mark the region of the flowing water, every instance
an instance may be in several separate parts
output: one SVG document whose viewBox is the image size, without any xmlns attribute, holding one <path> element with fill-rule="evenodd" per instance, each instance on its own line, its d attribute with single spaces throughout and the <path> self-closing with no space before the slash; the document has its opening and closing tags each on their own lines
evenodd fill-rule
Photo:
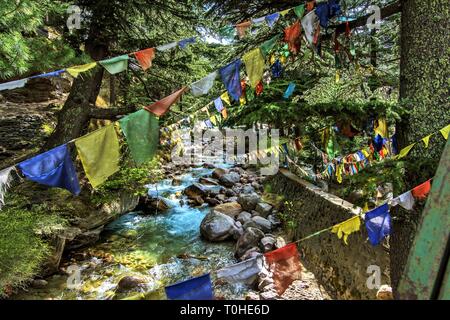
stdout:
<svg viewBox="0 0 450 320">
<path fill-rule="evenodd" d="M 149 195 L 163 197 L 172 206 L 169 210 L 145 216 L 134 212 L 124 215 L 105 227 L 99 242 L 92 246 L 71 252 L 61 265 L 63 269 L 79 270 L 81 283 L 76 281 L 76 272 L 72 271 L 71 277 L 64 273 L 55 275 L 47 279 L 48 285 L 40 289 L 31 288 L 17 295 L 13 299 L 120 299 L 137 297 L 148 299 L 165 299 L 164 287 L 168 285 L 213 271 L 236 262 L 233 256 L 233 242 L 217 243 L 207 242 L 200 237 L 199 227 L 202 220 L 209 210 L 207 204 L 195 208 L 179 202 L 182 200 L 187 203 L 185 196 L 181 194 L 183 189 L 195 182 L 202 176 L 209 175 L 213 170 L 201 167 L 191 169 L 181 176 L 181 184 L 177 186 L 172 185 L 172 180 L 168 179 L 149 186 Z M 216 283 L 215 288 L 215 296 L 231 299 L 239 299 L 243 297 L 248 288 L 242 285 L 232 285 Z M 116 291 L 118 281 L 125 276 L 134 276 L 144 279 L 145 287 L 125 292 Z M 77 284 L 77 288 L 68 288 L 68 284 Z M 219 188 L 212 186 L 208 188 Z"/>
</svg>

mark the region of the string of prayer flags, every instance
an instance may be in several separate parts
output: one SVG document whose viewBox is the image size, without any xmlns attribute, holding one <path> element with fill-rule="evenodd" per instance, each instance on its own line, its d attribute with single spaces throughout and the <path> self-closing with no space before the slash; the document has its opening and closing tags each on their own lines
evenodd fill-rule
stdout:
<svg viewBox="0 0 450 320">
<path fill-rule="evenodd" d="M 184 87 L 179 90 L 164 98 L 156 102 L 149 106 L 144 107 L 144 109 L 154 114 L 159 117 L 165 114 L 173 104 L 177 102 L 181 97 L 184 92 L 186 91 L 187 87 Z"/>
<path fill-rule="evenodd" d="M 184 39 L 178 42 L 179 47 L 183 49 L 184 49 L 190 44 L 192 44 L 196 42 L 196 38 L 195 37 L 191 37 L 191 38 Z"/>
<path fill-rule="evenodd" d="M 151 67 L 152 66 L 152 62 L 155 57 L 155 49 L 153 48 L 149 48 L 147 49 L 141 50 L 134 53 L 134 54 L 142 69 L 145 71 Z"/>
<path fill-rule="evenodd" d="M 246 67 L 246 71 L 248 76 L 250 80 L 250 84 L 252 88 L 255 88 L 262 78 L 264 72 L 265 62 L 264 58 L 261 52 L 260 48 L 256 48 L 243 55 L 242 59 Z"/>
<path fill-rule="evenodd" d="M 119 123 L 128 145 L 134 160 L 137 165 L 140 165 L 153 158 L 154 154 L 156 153 L 159 140 L 159 128 L 158 119 L 153 114 L 142 109 L 127 116 L 119 120 Z"/>
<path fill-rule="evenodd" d="M 422 200 L 426 198 L 429 193 L 431 189 L 431 180 L 429 180 L 425 182 L 411 190 L 412 195 L 417 199 Z"/>
<path fill-rule="evenodd" d="M 220 97 L 223 101 L 224 102 L 228 105 L 231 106 L 231 103 L 230 98 L 228 94 L 228 92 L 224 92 Z"/>
<path fill-rule="evenodd" d="M 277 35 L 266 41 L 260 46 L 261 52 L 262 53 L 264 57 L 268 57 L 268 56 L 273 49 L 280 37 L 280 35 Z"/>
<path fill-rule="evenodd" d="M 247 30 L 251 25 L 251 21 L 247 21 L 245 22 L 241 22 L 243 23 L 236 24 L 236 28 L 238 36 L 240 39 L 244 38 Z"/>
<path fill-rule="evenodd" d="M 222 279 L 229 283 L 244 283 L 250 285 L 255 281 L 259 272 L 261 272 L 264 266 L 264 255 L 259 255 L 252 258 L 230 266 L 221 269 L 216 272 L 217 278 Z"/>
<path fill-rule="evenodd" d="M 293 54 L 297 54 L 298 53 L 300 49 L 300 45 L 301 27 L 300 21 L 297 21 L 289 27 L 287 27 L 284 31 L 284 40 L 288 45 L 289 51 L 293 53 Z"/>
<path fill-rule="evenodd" d="M 77 78 L 80 73 L 85 72 L 95 67 L 97 64 L 96 62 L 92 62 L 87 64 L 70 67 L 65 70 L 72 76 L 72 77 Z"/>
<path fill-rule="evenodd" d="M 214 84 L 214 82 L 217 77 L 217 71 L 216 71 L 209 74 L 203 78 L 198 81 L 194 82 L 191 86 L 191 90 L 192 94 L 196 97 L 207 94 L 210 91 Z"/>
<path fill-rule="evenodd" d="M 361 223 L 360 218 L 359 216 L 356 216 L 334 226 L 333 227 L 331 231 L 332 233 L 336 233 L 339 239 L 343 238 L 344 244 L 348 245 L 347 239 L 350 234 L 356 232 L 360 230 Z"/>
<path fill-rule="evenodd" d="M 111 74 L 116 74 L 126 70 L 128 66 L 129 55 L 122 55 L 120 56 L 109 59 L 100 61 L 99 63 Z"/>
<path fill-rule="evenodd" d="M 224 67 L 222 67 L 219 71 L 222 80 L 230 96 L 237 102 L 242 95 L 242 90 L 240 82 L 239 71 L 241 65 L 241 61 L 242 60 L 238 59 Z"/>
<path fill-rule="evenodd" d="M 387 203 L 366 213 L 365 214 L 365 221 L 366 227 L 368 234 L 370 243 L 374 246 L 378 245 L 385 237 L 391 233 L 391 217 L 389 213 L 389 207 Z"/>
<path fill-rule="evenodd" d="M 440 132 L 443 136 L 445 140 L 448 140 L 449 135 L 450 131 L 450 124 L 445 127 L 441 129 L 440 128 Z"/>
<path fill-rule="evenodd" d="M 165 291 L 168 299 L 173 300 L 214 300 L 214 295 L 211 281 L 209 273 L 204 275 L 181 282 L 165 287 Z"/>
<path fill-rule="evenodd" d="M 162 52 L 170 50 L 176 47 L 177 47 L 178 43 L 179 42 L 173 42 L 166 44 L 156 47 L 157 50 Z"/>
<path fill-rule="evenodd" d="M 306 14 L 301 21 L 302 26 L 305 33 L 305 36 L 307 40 L 310 44 L 313 44 L 315 32 L 318 27 L 319 23 L 319 20 L 314 10 Z"/>
<path fill-rule="evenodd" d="M 284 247 L 278 249 L 271 252 L 265 253 L 264 256 L 268 264 L 269 270 L 273 273 L 272 277 L 274 281 L 275 288 L 279 295 L 282 295 L 292 282 L 301 278 L 301 266 L 299 258 L 299 254 L 295 243 L 291 243 Z"/>
<path fill-rule="evenodd" d="M 300 5 L 299 5 L 294 8 L 294 12 L 297 16 L 298 18 L 302 18 L 304 14 L 305 10 L 305 6 L 306 5 L 302 4 Z"/>
<path fill-rule="evenodd" d="M 216 109 L 219 113 L 224 109 L 223 103 L 221 98 L 220 97 L 214 100 L 214 104 Z"/>
<path fill-rule="evenodd" d="M 18 164 L 18 167 L 27 179 L 51 187 L 57 187 L 66 189 L 76 196 L 80 193 L 80 188 L 77 174 L 68 149 L 67 144 L 64 144 Z"/>
<path fill-rule="evenodd" d="M 291 97 L 295 90 L 296 86 L 296 84 L 294 82 L 290 82 L 287 89 L 286 90 L 283 95 L 284 100 L 285 99 L 289 99 Z"/>
<path fill-rule="evenodd" d="M 9 188 L 12 181 L 12 173 L 15 169 L 14 167 L 10 167 L 0 171 L 0 211 L 4 203 L 4 199 L 7 189 Z"/>
<path fill-rule="evenodd" d="M 22 79 L 8 82 L 0 84 L 0 91 L 6 90 L 10 90 L 24 87 L 28 81 L 28 78 L 24 78 L 26 79 Z"/>
<path fill-rule="evenodd" d="M 119 143 L 113 123 L 86 135 L 76 140 L 75 144 L 85 172 L 93 188 L 95 188 L 102 184 L 110 176 L 119 170 L 119 162 L 120 156 L 119 147 Z"/>
<path fill-rule="evenodd" d="M 280 13 L 277 12 L 266 16 L 265 18 L 267 23 L 270 28 L 272 28 L 278 20 L 280 16 Z"/>
</svg>

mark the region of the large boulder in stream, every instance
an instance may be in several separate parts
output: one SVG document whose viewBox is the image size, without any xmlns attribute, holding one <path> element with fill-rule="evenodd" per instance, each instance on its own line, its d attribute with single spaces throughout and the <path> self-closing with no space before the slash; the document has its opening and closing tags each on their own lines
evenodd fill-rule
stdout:
<svg viewBox="0 0 450 320">
<path fill-rule="evenodd" d="M 235 202 L 228 202 L 230 203 L 225 203 L 217 205 L 214 209 L 216 211 L 224 214 L 233 218 L 233 219 L 243 211 L 241 206 L 239 203 Z"/>
<path fill-rule="evenodd" d="M 255 209 L 257 205 L 261 200 L 260 196 L 258 194 L 254 193 L 249 193 L 251 194 L 240 194 L 238 199 L 238 203 L 241 205 L 244 210 L 250 212 Z"/>
<path fill-rule="evenodd" d="M 219 181 L 223 186 L 231 188 L 232 187 L 240 181 L 240 176 L 238 173 L 234 172 L 230 172 L 223 175 L 219 178 Z"/>
<path fill-rule="evenodd" d="M 171 207 L 167 200 L 161 197 L 157 198 L 153 198 L 146 196 L 144 197 L 140 197 L 139 200 L 138 204 L 135 208 L 134 211 L 139 211 L 143 213 L 144 214 L 152 214 L 156 212 L 156 211 L 161 212 L 165 211 Z"/>
<path fill-rule="evenodd" d="M 202 198 L 207 196 L 207 192 L 205 188 L 202 184 L 196 183 L 194 183 L 186 188 L 185 190 L 184 188 L 184 194 L 186 194 L 188 198 L 192 199 L 196 199 L 199 197 L 201 197 Z"/>
<path fill-rule="evenodd" d="M 214 179 L 209 178 L 201 177 L 199 180 L 200 183 L 204 185 L 210 185 L 217 186 L 220 184 Z"/>
<path fill-rule="evenodd" d="M 200 231 L 203 237 L 210 241 L 216 242 L 225 240 L 232 237 L 234 229 L 236 229 L 235 223 L 234 219 L 229 216 L 217 211 L 213 210 L 202 220 L 200 227 Z"/>
<path fill-rule="evenodd" d="M 259 229 L 251 227 L 250 227 L 245 230 L 243 234 L 238 240 L 236 244 L 235 253 L 235 254 L 237 258 L 241 258 L 247 251 L 248 250 L 255 247 L 259 247 L 260 240 L 264 237 L 264 233 Z"/>
</svg>

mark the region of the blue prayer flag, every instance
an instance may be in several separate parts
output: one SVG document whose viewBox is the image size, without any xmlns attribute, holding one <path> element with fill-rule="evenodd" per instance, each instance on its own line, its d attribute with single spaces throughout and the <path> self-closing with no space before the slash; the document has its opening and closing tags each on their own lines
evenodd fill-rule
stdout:
<svg viewBox="0 0 450 320">
<path fill-rule="evenodd" d="M 37 78 L 57 77 L 58 77 L 63 73 L 65 72 L 65 69 L 60 69 L 62 70 L 59 70 L 51 72 L 38 75 L 30 77 L 30 79 Z"/>
<path fill-rule="evenodd" d="M 192 44 L 196 42 L 196 38 L 194 37 L 190 37 L 192 38 L 185 39 L 178 42 L 178 45 L 183 49 L 184 49 L 190 44 Z"/>
<path fill-rule="evenodd" d="M 205 125 L 209 128 L 213 128 L 213 126 L 212 122 L 208 119 L 204 121 Z"/>
<path fill-rule="evenodd" d="M 236 101 L 238 101 L 242 94 L 242 87 L 241 89 L 239 70 L 241 65 L 241 61 L 242 60 L 238 59 L 219 70 L 223 82 L 227 90 L 232 98 Z"/>
<path fill-rule="evenodd" d="M 281 77 L 283 72 L 283 68 L 281 63 L 279 59 L 277 59 L 274 64 L 273 64 L 271 68 L 273 77 L 276 78 L 277 78 Z"/>
<path fill-rule="evenodd" d="M 24 176 L 28 179 L 35 182 L 52 187 L 58 187 L 66 189 L 75 195 L 80 194 L 80 188 L 78 179 L 74 165 L 72 161 L 66 144 L 64 144 L 32 158 L 19 163 L 18 166 Z"/>
<path fill-rule="evenodd" d="M 219 96 L 218 98 L 214 100 L 214 104 L 217 111 L 220 113 L 224 108 L 222 100 Z"/>
<path fill-rule="evenodd" d="M 214 298 L 213 290 L 210 278 L 210 274 L 206 274 L 201 276 L 169 286 L 165 288 L 166 294 L 169 299 L 174 300 L 213 300 Z"/>
<path fill-rule="evenodd" d="M 277 12 L 266 16 L 265 18 L 269 27 L 272 28 L 279 18 L 280 17 L 280 13 Z"/>
<path fill-rule="evenodd" d="M 384 139 L 380 136 L 382 135 L 377 134 L 375 138 L 373 139 L 373 143 L 376 151 L 379 152 L 382 148 L 384 144 Z"/>
<path fill-rule="evenodd" d="M 284 99 L 288 99 L 293 93 L 295 89 L 296 86 L 294 82 L 290 82 L 292 83 L 289 83 L 288 87 L 285 92 L 283 96 Z"/>
<path fill-rule="evenodd" d="M 366 227 L 368 234 L 370 243 L 375 246 L 379 244 L 385 237 L 391 233 L 391 217 L 389 213 L 389 207 L 387 203 L 370 211 L 365 214 L 365 221 Z"/>
</svg>

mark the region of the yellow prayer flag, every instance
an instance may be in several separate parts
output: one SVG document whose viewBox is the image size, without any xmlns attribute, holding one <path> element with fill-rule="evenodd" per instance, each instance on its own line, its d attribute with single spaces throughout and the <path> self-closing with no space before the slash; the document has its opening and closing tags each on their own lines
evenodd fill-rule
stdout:
<svg viewBox="0 0 450 320">
<path fill-rule="evenodd" d="M 265 62 L 264 58 L 259 47 L 248 52 L 242 57 L 242 61 L 243 61 L 246 67 L 246 71 L 248 76 L 250 80 L 250 84 L 252 88 L 255 88 L 262 78 L 264 72 Z"/>
<path fill-rule="evenodd" d="M 400 159 L 406 156 L 407 156 L 410 151 L 415 145 L 417 143 L 414 143 L 402 149 L 398 155 L 397 155 L 396 159 Z"/>
<path fill-rule="evenodd" d="M 336 70 L 335 77 L 335 82 L 336 84 L 339 83 L 340 79 L 340 74 L 338 70 Z"/>
<path fill-rule="evenodd" d="M 246 104 L 246 100 L 244 96 L 241 96 L 239 100 L 240 101 L 240 105 L 242 106 Z"/>
<path fill-rule="evenodd" d="M 336 174 L 337 182 L 341 184 L 343 180 L 342 181 L 342 177 L 343 165 L 337 165 L 336 172 Z"/>
<path fill-rule="evenodd" d="M 352 218 L 334 226 L 333 227 L 331 231 L 333 233 L 337 233 L 337 235 L 339 239 L 343 238 L 344 244 L 349 245 L 347 241 L 348 237 L 351 233 L 356 232 L 360 230 L 361 223 L 360 218 L 359 216 L 356 216 Z"/>
<path fill-rule="evenodd" d="M 119 170 L 119 160 L 120 156 L 119 147 L 119 143 L 114 126 L 111 124 L 93 132 L 76 140 L 75 143 L 78 153 L 87 176 L 93 188 L 95 188 L 104 182 L 110 176 Z"/>
<path fill-rule="evenodd" d="M 79 74 L 79 73 L 87 71 L 95 67 L 97 63 L 96 62 L 92 62 L 92 63 L 81 65 L 71 67 L 66 69 L 67 72 L 72 76 L 76 78 Z"/>
<path fill-rule="evenodd" d="M 426 148 L 428 148 L 429 144 L 430 137 L 433 135 L 431 134 L 427 136 L 422 139 L 422 140 L 424 143 Z"/>
<path fill-rule="evenodd" d="M 217 126 L 216 116 L 215 118 L 215 116 L 211 116 L 210 119 L 211 123 L 216 126 Z"/>
<path fill-rule="evenodd" d="M 290 12 L 292 8 L 288 9 L 287 9 L 280 12 L 280 15 L 284 17 L 284 16 Z"/>
<path fill-rule="evenodd" d="M 388 137 L 388 126 L 385 118 L 381 118 L 377 120 L 378 124 L 378 126 L 374 127 L 374 130 L 375 134 L 379 134 L 381 137 L 386 138 Z"/>
<path fill-rule="evenodd" d="M 224 102 L 230 106 L 231 106 L 231 103 L 230 98 L 228 92 L 224 92 L 220 97 Z"/>
<path fill-rule="evenodd" d="M 449 135 L 450 131 L 450 124 L 440 130 L 441 133 L 446 140 L 448 140 Z"/>
</svg>

